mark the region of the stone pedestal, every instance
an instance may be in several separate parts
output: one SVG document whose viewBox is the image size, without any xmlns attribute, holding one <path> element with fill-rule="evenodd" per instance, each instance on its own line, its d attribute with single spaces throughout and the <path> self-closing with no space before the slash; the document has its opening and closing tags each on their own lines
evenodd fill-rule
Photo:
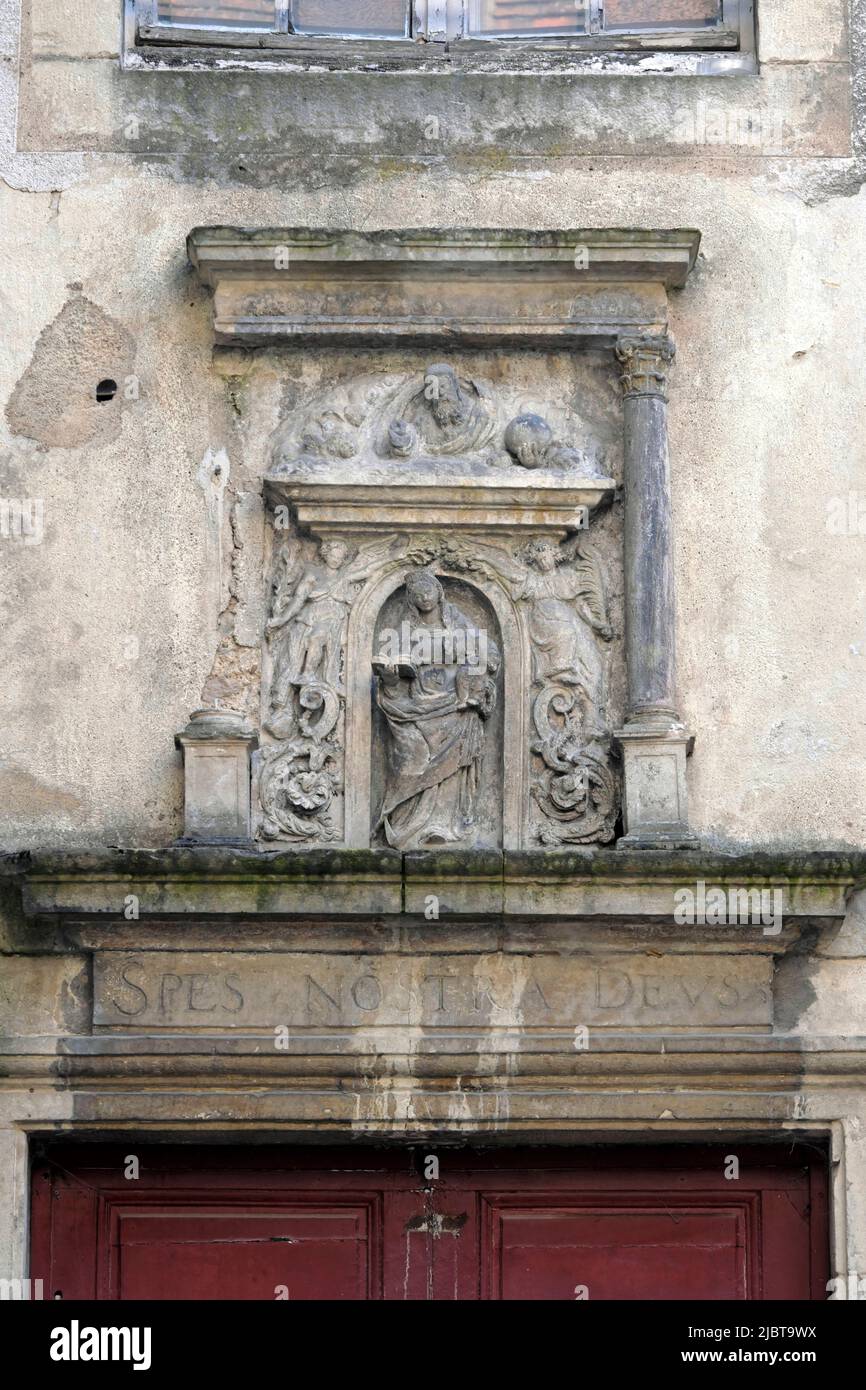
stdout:
<svg viewBox="0 0 866 1390">
<path fill-rule="evenodd" d="M 184 808 L 184 833 L 180 843 L 249 843 L 251 832 L 250 794 L 250 757 L 258 742 L 257 736 L 236 711 L 204 708 L 193 713 L 187 726 L 176 738 L 176 745 L 183 750 L 185 783 Z"/>
<path fill-rule="evenodd" d="M 616 733 L 623 759 L 624 788 L 623 815 L 626 834 L 618 841 L 618 847 L 654 849 L 698 847 L 698 839 L 689 831 L 686 780 L 686 756 L 691 750 L 692 740 L 683 726 L 647 723 L 633 722 Z"/>
</svg>

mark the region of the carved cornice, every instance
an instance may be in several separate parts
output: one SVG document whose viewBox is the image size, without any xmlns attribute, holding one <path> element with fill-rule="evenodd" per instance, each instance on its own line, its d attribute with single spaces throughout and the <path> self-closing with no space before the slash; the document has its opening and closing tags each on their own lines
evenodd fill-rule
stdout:
<svg viewBox="0 0 866 1390">
<path fill-rule="evenodd" d="M 399 343 L 409 345 L 575 347 L 612 347 L 619 336 L 662 330 L 667 322 L 666 289 L 683 287 L 696 259 L 701 234 L 691 230 L 582 229 L 540 232 L 521 229 L 410 229 L 363 233 L 304 228 L 252 229 L 201 226 L 188 236 L 188 256 L 201 281 L 213 289 L 215 337 L 220 344 Z"/>
<path fill-rule="evenodd" d="M 778 937 L 763 937 L 759 928 L 744 926 L 685 926 L 678 929 L 683 938 L 725 951 L 746 938 L 774 953 L 789 946 L 799 924 L 841 921 L 851 889 L 866 886 L 866 854 L 837 852 L 747 852 L 729 855 L 708 852 L 595 849 L 556 851 L 420 851 L 320 849 L 265 852 L 218 846 L 151 850 L 25 852 L 0 858 L 0 876 L 22 888 L 25 913 L 33 917 L 102 918 L 109 933 L 123 927 L 124 896 L 139 895 L 141 919 L 174 916 L 195 920 L 207 916 L 275 916 L 322 913 L 325 901 L 330 915 L 358 916 L 422 912 L 426 893 L 441 896 L 443 916 L 477 915 L 478 911 L 511 917 L 580 917 L 672 921 L 674 890 L 701 882 L 723 887 L 782 888 L 785 918 L 791 922 Z"/>
<path fill-rule="evenodd" d="M 614 493 L 613 479 L 569 479 L 563 487 L 452 486 L 443 497 L 444 488 L 400 485 L 332 484 L 281 478 L 272 474 L 266 477 L 266 494 L 271 506 L 289 505 L 300 524 L 316 535 L 352 532 L 393 535 L 396 531 L 425 532 L 436 526 L 465 531 L 563 534 L 587 526 L 587 516 Z"/>
</svg>

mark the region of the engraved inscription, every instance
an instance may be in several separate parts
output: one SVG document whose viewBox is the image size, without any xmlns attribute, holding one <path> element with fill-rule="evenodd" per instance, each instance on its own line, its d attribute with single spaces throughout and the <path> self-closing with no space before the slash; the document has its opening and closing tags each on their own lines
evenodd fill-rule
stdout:
<svg viewBox="0 0 866 1390">
<path fill-rule="evenodd" d="M 337 956 L 308 953 L 252 954 L 155 952 L 96 956 L 94 1024 L 103 1027 L 234 1029 L 269 1030 L 279 1026 L 302 1029 L 351 1029 L 365 1026 L 392 1027 L 573 1030 L 578 1024 L 603 1028 L 767 1028 L 772 1022 L 771 963 L 765 956 L 711 957 L 591 956 Z"/>
</svg>

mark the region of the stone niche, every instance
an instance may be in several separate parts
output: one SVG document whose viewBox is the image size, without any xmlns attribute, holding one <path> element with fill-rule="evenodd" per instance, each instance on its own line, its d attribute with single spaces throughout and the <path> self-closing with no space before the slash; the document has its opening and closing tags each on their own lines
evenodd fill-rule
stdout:
<svg viewBox="0 0 866 1390">
<path fill-rule="evenodd" d="M 227 344 L 325 348 L 341 361 L 278 424 L 264 478 L 270 526 L 258 752 L 250 740 L 252 837 L 264 847 L 533 849 L 609 844 L 623 830 L 630 845 L 688 845 L 684 760 L 691 742 L 676 713 L 665 388 L 673 349 L 667 334 L 667 287 L 683 284 L 698 247 L 695 233 L 392 232 L 367 235 L 201 229 L 190 237 L 190 259 L 214 292 L 216 338 Z"/>
</svg>

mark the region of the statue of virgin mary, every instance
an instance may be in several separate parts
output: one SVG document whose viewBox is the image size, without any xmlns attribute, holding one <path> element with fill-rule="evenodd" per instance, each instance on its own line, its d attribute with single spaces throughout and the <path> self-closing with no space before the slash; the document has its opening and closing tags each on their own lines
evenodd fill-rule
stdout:
<svg viewBox="0 0 866 1390">
<path fill-rule="evenodd" d="M 402 631 L 411 632 L 411 660 L 394 663 L 376 662 L 377 702 L 386 724 L 385 788 L 376 830 L 383 830 L 388 845 L 404 850 L 430 844 L 466 841 L 471 836 L 476 823 L 476 804 L 485 740 L 484 723 L 495 706 L 499 651 L 493 642 L 485 641 L 486 661 L 483 668 L 466 663 L 467 633 L 474 633 L 474 626 L 456 604 L 449 602 L 435 573 L 421 567 L 406 575 L 404 604 L 397 620 Z"/>
</svg>

